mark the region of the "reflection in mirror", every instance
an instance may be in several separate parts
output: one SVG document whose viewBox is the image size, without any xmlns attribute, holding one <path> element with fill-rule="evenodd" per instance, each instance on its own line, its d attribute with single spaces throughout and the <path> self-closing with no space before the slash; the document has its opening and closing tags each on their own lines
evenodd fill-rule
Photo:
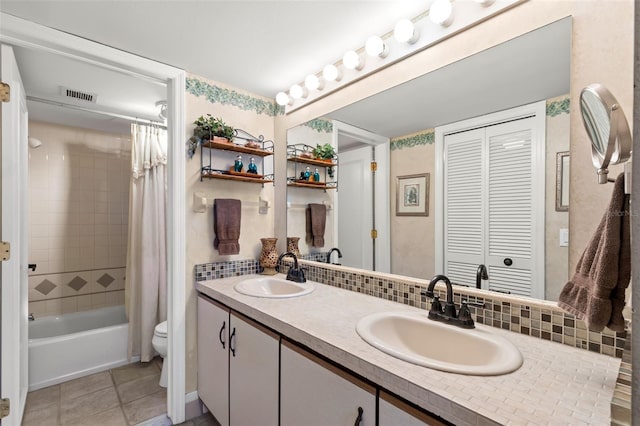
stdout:
<svg viewBox="0 0 640 426">
<path fill-rule="evenodd" d="M 303 134 L 325 141 L 331 138 L 331 120 L 339 120 L 390 138 L 388 181 L 390 185 L 388 211 L 390 215 L 389 241 L 390 273 L 425 279 L 443 271 L 436 269 L 436 233 L 435 216 L 443 214 L 443 205 L 436 205 L 435 188 L 443 183 L 436 180 L 435 128 L 460 121 L 541 101 L 546 101 L 544 163 L 545 188 L 544 235 L 545 282 L 544 299 L 555 300 L 568 277 L 568 245 L 564 237 L 568 232 L 568 211 L 556 211 L 556 153 L 569 151 L 569 99 L 571 18 L 566 18 L 502 44 L 335 111 L 316 121 L 325 123 L 323 127 L 308 123 L 289 130 L 289 138 Z M 396 214 L 396 181 L 399 176 L 430 174 L 428 216 L 401 216 Z M 288 234 L 293 237 L 292 230 L 300 228 L 300 219 L 293 218 L 291 208 L 288 212 Z M 301 194 L 288 189 L 288 202 L 292 207 L 301 204 Z M 305 195 L 321 202 L 337 195 L 320 192 Z M 337 194 L 350 182 L 341 178 Z M 336 216 L 351 213 L 343 211 L 337 203 Z M 301 254 L 313 253 L 312 249 L 301 246 Z M 475 279 L 461 284 L 475 286 Z M 338 155 L 342 161 L 341 148 L 338 144 Z M 325 252 L 333 246 L 325 245 Z M 488 284 L 482 279 L 483 288 Z"/>
<path fill-rule="evenodd" d="M 302 258 L 320 261 L 325 261 L 327 252 L 336 245 L 334 241 L 334 223 L 333 216 L 334 199 L 336 191 L 335 186 L 337 179 L 337 167 L 332 167 L 331 173 L 333 177 L 329 175 L 329 165 L 314 164 L 314 160 L 312 150 L 318 146 L 332 145 L 332 132 L 330 123 L 322 120 L 313 120 L 305 125 L 287 130 L 287 145 L 294 149 L 288 150 L 287 171 L 288 184 L 287 193 L 287 237 L 299 237 L 298 247 Z M 309 204 L 323 205 L 325 211 L 324 232 L 318 229 L 322 223 L 322 218 L 318 216 L 318 212 L 314 210 L 314 216 L 310 218 Z M 322 240 L 313 237 L 313 228 L 315 224 L 316 234 L 322 234 Z M 302 153 L 295 147 L 311 147 Z M 317 168 L 319 181 L 313 176 Z M 309 168 L 309 176 L 305 178 L 306 169 Z M 295 160 L 299 156 L 304 157 L 299 161 Z M 329 186 L 325 187 L 328 182 Z"/>
</svg>

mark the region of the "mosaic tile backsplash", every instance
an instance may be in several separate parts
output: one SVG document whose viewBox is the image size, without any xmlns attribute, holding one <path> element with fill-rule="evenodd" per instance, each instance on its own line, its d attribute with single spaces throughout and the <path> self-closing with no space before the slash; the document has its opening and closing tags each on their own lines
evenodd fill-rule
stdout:
<svg viewBox="0 0 640 426">
<path fill-rule="evenodd" d="M 486 293 L 479 294 L 476 290 L 458 286 L 454 290 L 454 301 L 458 306 L 463 299 L 484 304 L 484 308 L 470 308 L 476 322 L 522 334 L 579 348 L 615 357 L 622 358 L 628 332 L 614 332 L 608 329 L 601 332 L 591 332 L 583 321 L 553 305 L 543 302 L 538 303 L 534 300 L 525 302 L 502 295 L 487 297 Z M 388 275 L 350 272 L 336 269 L 330 265 L 325 266 L 319 263 L 308 263 L 303 260 L 306 278 L 321 283 L 428 310 L 428 301 L 421 295 L 421 291 L 426 290 L 427 282 L 419 283 Z M 259 273 L 259 263 L 254 260 L 231 262 L 220 262 L 198 265 L 194 268 L 196 281 Z M 436 294 L 444 300 L 446 296 L 444 289 L 436 288 Z"/>
</svg>

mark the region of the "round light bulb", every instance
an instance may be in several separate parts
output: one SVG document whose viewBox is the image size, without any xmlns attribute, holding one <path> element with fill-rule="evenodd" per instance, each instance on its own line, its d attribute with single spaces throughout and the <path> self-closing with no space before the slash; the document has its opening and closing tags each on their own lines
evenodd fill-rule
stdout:
<svg viewBox="0 0 640 426">
<path fill-rule="evenodd" d="M 418 33 L 413 22 L 408 19 L 401 19 L 396 25 L 394 29 L 394 36 L 398 42 L 402 43 L 406 43 L 413 44 L 418 38 Z"/>
<path fill-rule="evenodd" d="M 320 79 L 314 74 L 309 74 L 305 79 L 305 85 L 308 90 L 320 90 L 323 88 Z"/>
<path fill-rule="evenodd" d="M 435 23 L 446 27 L 452 23 L 453 19 L 453 7 L 450 0 L 435 0 L 432 4 L 429 10 L 429 17 L 431 21 Z"/>
<path fill-rule="evenodd" d="M 336 66 L 332 64 L 331 64 L 324 66 L 322 74 L 325 81 L 338 81 L 342 78 L 340 72 Z"/>
<path fill-rule="evenodd" d="M 386 57 L 388 53 L 388 49 L 386 45 L 382 39 L 378 36 L 372 36 L 367 39 L 365 46 L 365 50 L 369 56 L 376 57 L 382 57 L 382 58 Z"/>
<path fill-rule="evenodd" d="M 284 92 L 279 92 L 276 96 L 276 103 L 281 106 L 285 106 L 289 104 L 290 103 L 290 99 L 288 95 Z"/>
<path fill-rule="evenodd" d="M 475 1 L 483 6 L 489 6 L 494 3 L 495 0 L 475 0 Z"/>
<path fill-rule="evenodd" d="M 298 99 L 302 98 L 306 96 L 306 91 L 303 87 L 298 84 L 295 84 L 290 87 L 289 93 L 290 95 L 293 99 Z"/>
<path fill-rule="evenodd" d="M 362 65 L 360 57 L 356 51 L 350 50 L 345 53 L 343 57 L 343 64 L 345 68 L 354 70 L 358 70 L 362 68 Z"/>
</svg>

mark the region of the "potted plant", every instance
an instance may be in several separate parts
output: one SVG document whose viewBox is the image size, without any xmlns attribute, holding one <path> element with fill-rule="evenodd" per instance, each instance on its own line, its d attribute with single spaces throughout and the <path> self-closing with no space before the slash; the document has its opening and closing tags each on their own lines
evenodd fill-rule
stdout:
<svg viewBox="0 0 640 426">
<path fill-rule="evenodd" d="M 231 142 L 231 141 L 235 135 L 235 128 L 228 126 L 221 118 L 213 117 L 210 113 L 205 116 L 201 116 L 193 122 L 196 126 L 194 130 L 194 135 L 204 141 L 210 140 L 221 141 L 225 138 L 224 142 Z"/>
<path fill-rule="evenodd" d="M 317 144 L 313 151 L 313 155 L 316 159 L 323 160 L 328 162 L 332 162 L 336 154 L 334 148 L 330 143 L 325 143 L 327 144 L 321 145 Z"/>
<path fill-rule="evenodd" d="M 193 122 L 196 126 L 193 131 L 193 135 L 187 142 L 187 153 L 190 159 L 192 158 L 198 146 L 199 145 L 207 141 L 212 140 L 230 142 L 235 135 L 235 130 L 233 127 L 229 126 L 220 118 L 214 117 L 210 114 L 206 114 L 206 116 L 201 116 Z"/>
<path fill-rule="evenodd" d="M 334 147 L 329 143 L 325 143 L 327 144 L 321 145 L 317 144 L 313 151 L 313 156 L 317 159 L 328 163 L 333 165 L 333 161 L 336 157 L 336 153 Z M 330 177 L 333 178 L 333 167 L 329 166 L 327 170 Z"/>
</svg>

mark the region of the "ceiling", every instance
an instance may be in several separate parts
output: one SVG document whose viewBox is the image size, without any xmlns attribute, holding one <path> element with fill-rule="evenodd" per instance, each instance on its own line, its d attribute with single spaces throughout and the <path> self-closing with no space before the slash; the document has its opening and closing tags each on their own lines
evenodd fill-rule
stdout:
<svg viewBox="0 0 640 426">
<path fill-rule="evenodd" d="M 358 0 L 222 1 L 108 1 L 96 0 L 74 1 L 4 1 L 0 2 L 1 11 L 183 69 L 209 79 L 272 98 L 280 91 L 339 59 L 345 50 L 362 46 L 368 35 L 387 33 L 399 18 L 415 16 L 427 9 L 431 0 L 375 1 Z M 403 135 L 427 128 L 569 92 L 570 22 L 567 18 L 568 24 L 548 26 L 330 114 L 332 118 L 390 137 Z M 154 120 L 158 114 L 157 102 L 167 98 L 164 85 L 34 50 L 16 47 L 16 55 L 28 96 L 87 107 L 85 102 L 66 99 L 59 95 L 60 86 L 96 93 L 98 101 L 89 108 Z M 28 106 L 31 119 L 128 134 L 131 120 L 73 110 L 31 101 Z"/>
<path fill-rule="evenodd" d="M 274 99 L 276 93 L 302 81 L 307 74 L 319 72 L 325 64 L 337 62 L 348 49 L 362 47 L 370 35 L 388 33 L 399 19 L 415 17 L 427 9 L 432 0 L 344 0 L 224 1 L 210 0 L 206 1 L 174 0 L 170 1 L 56 0 L 3 0 L 0 4 L 1 11 L 50 27 L 183 69 L 188 72 Z"/>
</svg>

